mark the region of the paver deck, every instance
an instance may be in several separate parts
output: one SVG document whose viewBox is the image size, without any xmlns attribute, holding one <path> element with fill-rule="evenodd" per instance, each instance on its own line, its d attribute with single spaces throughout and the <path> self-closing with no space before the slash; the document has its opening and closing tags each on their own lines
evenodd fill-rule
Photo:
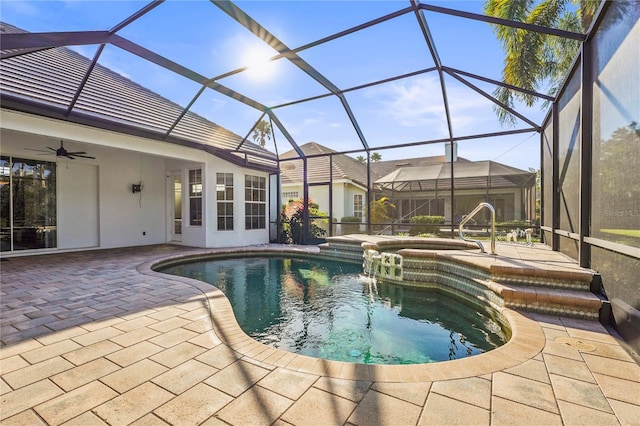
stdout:
<svg viewBox="0 0 640 426">
<path fill-rule="evenodd" d="M 511 341 L 499 349 L 466 359 L 418 366 L 365 366 L 314 359 L 272 349 L 247 337 L 238 327 L 228 302 L 218 289 L 192 280 L 151 272 L 150 265 L 160 258 L 221 250 L 205 250 L 167 245 L 134 248 L 13 257 L 1 262 L 0 322 L 0 424 L 4 425 L 125 425 L 226 425 L 343 425 L 448 425 L 453 424 L 476 425 L 640 425 L 640 367 L 611 332 L 597 322 L 510 311 L 505 312 L 514 329 Z M 502 244 L 498 246 L 499 261 L 520 261 L 536 267 L 576 269 L 575 265 L 561 255 L 544 248 Z"/>
</svg>

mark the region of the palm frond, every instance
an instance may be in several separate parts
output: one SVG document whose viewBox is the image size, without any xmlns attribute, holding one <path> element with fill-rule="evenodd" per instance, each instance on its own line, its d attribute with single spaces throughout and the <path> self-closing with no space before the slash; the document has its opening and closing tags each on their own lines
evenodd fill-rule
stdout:
<svg viewBox="0 0 640 426">
<path fill-rule="evenodd" d="M 531 91 L 539 91 L 540 87 L 550 87 L 555 91 L 571 65 L 579 46 L 579 42 L 556 36 L 546 35 L 536 32 L 504 26 L 494 25 L 494 31 L 503 48 L 505 55 L 503 73 L 503 82 Z M 583 9 L 583 15 L 567 8 L 569 0 L 485 0 L 484 10 L 487 15 L 552 28 L 556 28 L 579 32 L 589 14 L 593 15 L 601 0 L 572 0 L 579 1 Z M 531 108 L 538 100 L 535 96 L 499 87 L 494 93 L 497 99 L 511 108 L 517 99 Z M 494 107 L 501 124 L 515 124 L 515 117 L 502 107 Z"/>
<path fill-rule="evenodd" d="M 516 117 L 507 110 L 496 104 L 494 106 L 494 110 L 498 118 L 501 125 L 513 127 L 515 126 L 517 122 Z M 493 91 L 494 97 L 503 104 L 511 108 L 515 107 L 514 106 L 514 100 L 512 95 L 512 91 L 507 88 L 503 87 L 499 87 Z"/>
</svg>

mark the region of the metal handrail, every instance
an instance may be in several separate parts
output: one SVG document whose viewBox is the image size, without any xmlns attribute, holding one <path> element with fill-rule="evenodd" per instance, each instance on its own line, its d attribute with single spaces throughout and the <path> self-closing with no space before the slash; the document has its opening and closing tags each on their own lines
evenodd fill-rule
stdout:
<svg viewBox="0 0 640 426">
<path fill-rule="evenodd" d="M 479 247 L 483 253 L 486 253 L 482 244 L 480 241 L 466 238 L 463 234 L 463 226 L 470 220 L 483 208 L 488 208 L 491 212 L 491 232 L 490 236 L 491 248 L 491 254 L 496 256 L 495 243 L 496 239 L 495 236 L 496 232 L 495 231 L 495 209 L 490 203 L 482 202 L 460 222 L 459 227 L 459 235 L 462 240 L 476 243 Z"/>
</svg>

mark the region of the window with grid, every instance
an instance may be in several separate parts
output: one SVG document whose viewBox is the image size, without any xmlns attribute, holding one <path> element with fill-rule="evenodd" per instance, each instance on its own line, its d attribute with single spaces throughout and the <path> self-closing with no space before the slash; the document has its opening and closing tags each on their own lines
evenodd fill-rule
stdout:
<svg viewBox="0 0 640 426">
<path fill-rule="evenodd" d="M 282 197 L 283 201 L 288 202 L 288 201 L 293 199 L 294 200 L 299 198 L 298 193 L 298 191 L 287 191 L 282 193 Z"/>
<path fill-rule="evenodd" d="M 189 222 L 191 226 L 202 226 L 202 196 L 203 190 L 202 173 L 202 169 L 193 169 L 189 171 L 189 216 L 190 220 Z"/>
<path fill-rule="evenodd" d="M 357 217 L 362 218 L 363 216 L 363 195 L 361 194 L 354 194 L 354 207 L 353 205 L 354 216 Z"/>
<path fill-rule="evenodd" d="M 233 173 L 216 173 L 217 215 L 217 230 L 233 230 Z"/>
<path fill-rule="evenodd" d="M 266 178 L 257 176 L 245 175 L 245 229 L 266 229 Z"/>
</svg>

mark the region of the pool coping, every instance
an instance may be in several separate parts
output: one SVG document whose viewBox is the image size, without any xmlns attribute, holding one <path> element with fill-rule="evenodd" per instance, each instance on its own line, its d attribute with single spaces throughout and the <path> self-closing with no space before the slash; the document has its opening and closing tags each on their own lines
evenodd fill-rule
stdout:
<svg viewBox="0 0 640 426">
<path fill-rule="evenodd" d="M 426 364 L 388 365 L 371 365 L 321 359 L 292 353 L 263 344 L 246 335 L 238 324 L 229 301 L 221 290 L 210 284 L 186 277 L 171 276 L 172 280 L 178 281 L 196 288 L 206 297 L 213 331 L 223 343 L 236 352 L 255 362 L 299 372 L 340 379 L 386 382 L 428 382 L 481 376 L 504 370 L 524 363 L 542 352 L 545 344 L 545 335 L 539 323 L 525 314 L 509 308 L 502 308 L 497 310 L 508 323 L 512 334 L 508 342 L 497 348 L 481 354 L 465 358 Z M 137 272 L 150 276 L 167 278 L 167 274 L 153 270 L 155 266 L 171 262 L 201 258 L 222 257 L 233 255 L 274 254 L 314 255 L 319 253 L 318 248 L 258 246 L 240 248 L 210 249 L 154 258 L 137 266 Z"/>
</svg>

